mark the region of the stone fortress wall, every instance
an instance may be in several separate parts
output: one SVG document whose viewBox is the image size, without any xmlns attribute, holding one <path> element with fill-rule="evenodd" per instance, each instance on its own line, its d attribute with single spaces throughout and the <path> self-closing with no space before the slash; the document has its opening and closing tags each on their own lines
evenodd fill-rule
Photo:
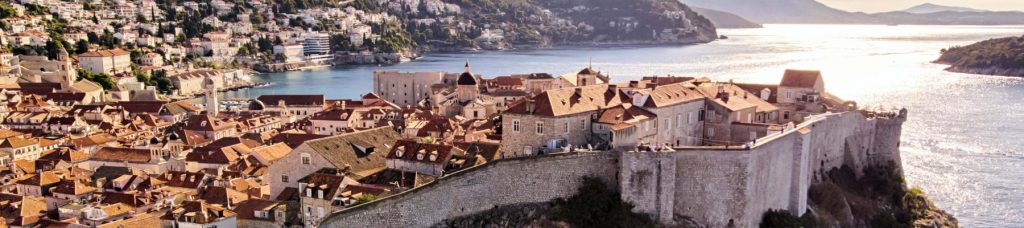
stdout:
<svg viewBox="0 0 1024 228">
<path fill-rule="evenodd" d="M 615 183 L 618 155 L 611 153 L 565 153 L 544 156 L 513 158 L 487 164 L 450 174 L 430 183 L 407 191 L 330 215 L 321 222 L 320 227 L 427 227 L 441 222 L 445 219 L 472 214 L 494 208 L 501 205 L 549 201 L 559 197 L 568 197 L 575 194 L 582 181 L 581 177 L 588 176 L 604 178 L 611 183 Z"/>
<path fill-rule="evenodd" d="M 669 225 L 688 219 L 710 227 L 756 227 L 765 211 L 776 208 L 803 213 L 807 208 L 807 191 L 813 181 L 830 169 L 848 165 L 857 170 L 870 165 L 900 165 L 899 138 L 902 124 L 906 119 L 906 110 L 868 118 L 861 112 L 830 113 L 814 116 L 794 128 L 761 138 L 749 148 L 739 147 L 697 147 L 677 148 L 675 152 L 612 152 L 559 154 L 501 160 L 446 176 L 432 183 L 392 196 L 333 214 L 320 224 L 325 227 L 427 227 L 448 218 L 477 213 L 503 205 L 542 202 L 573 195 L 583 176 L 599 177 L 617 185 L 623 199 L 635 205 L 634 211 L 651 214 L 658 222 Z"/>
</svg>

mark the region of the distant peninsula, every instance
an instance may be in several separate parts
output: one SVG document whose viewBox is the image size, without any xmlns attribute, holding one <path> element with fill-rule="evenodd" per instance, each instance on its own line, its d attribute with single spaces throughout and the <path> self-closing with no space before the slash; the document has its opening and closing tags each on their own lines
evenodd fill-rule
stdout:
<svg viewBox="0 0 1024 228">
<path fill-rule="evenodd" d="M 951 65 L 945 70 L 953 72 L 977 74 L 1009 76 L 1024 77 L 1024 36 L 1019 37 L 1011 37 L 992 39 L 965 46 L 957 46 L 941 50 L 942 54 L 935 63 Z"/>
</svg>

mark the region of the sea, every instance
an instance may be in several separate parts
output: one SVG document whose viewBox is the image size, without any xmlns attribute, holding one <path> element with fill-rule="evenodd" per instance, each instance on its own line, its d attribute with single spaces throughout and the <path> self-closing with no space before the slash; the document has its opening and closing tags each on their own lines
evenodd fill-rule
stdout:
<svg viewBox="0 0 1024 228">
<path fill-rule="evenodd" d="M 1024 78 L 977 75 L 945 72 L 946 66 L 932 63 L 944 48 L 995 38 L 1024 35 L 1024 26 L 919 26 L 851 25 L 767 25 L 756 29 L 720 29 L 719 33 L 729 38 L 706 44 L 666 46 L 630 46 L 587 48 L 572 47 L 538 50 L 487 51 L 462 53 L 432 53 L 412 62 L 390 65 L 356 66 L 339 66 L 327 70 L 262 74 L 252 77 L 257 82 L 269 82 L 271 86 L 237 91 L 224 95 L 231 97 L 253 97 L 264 94 L 324 94 L 329 98 L 355 98 L 372 91 L 372 73 L 376 70 L 461 72 L 467 60 L 473 72 L 488 77 L 525 73 L 550 73 L 554 75 L 578 71 L 589 65 L 609 75 L 616 82 L 636 80 L 644 76 L 660 75 L 708 77 L 714 80 L 754 83 L 778 83 L 785 69 L 813 69 L 822 71 L 828 92 L 848 100 L 855 100 L 862 107 L 884 110 L 907 107 L 910 116 L 904 127 L 901 142 L 902 161 L 908 185 L 923 189 L 938 206 L 950 212 L 966 227 L 1024 227 Z"/>
</svg>

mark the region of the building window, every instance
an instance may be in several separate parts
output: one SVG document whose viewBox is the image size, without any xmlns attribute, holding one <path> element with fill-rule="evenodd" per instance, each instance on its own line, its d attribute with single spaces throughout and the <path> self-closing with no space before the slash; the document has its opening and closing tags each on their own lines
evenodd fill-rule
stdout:
<svg viewBox="0 0 1024 228">
<path fill-rule="evenodd" d="M 282 175 L 281 178 L 282 182 L 286 182 L 285 183 L 289 182 L 288 177 L 287 175 Z"/>
<path fill-rule="evenodd" d="M 581 129 L 586 130 L 587 128 L 587 124 L 585 118 L 584 120 L 580 120 L 580 125 Z"/>
<path fill-rule="evenodd" d="M 567 121 L 565 124 L 564 122 L 564 133 L 568 134 L 570 131 L 570 125 Z"/>
<path fill-rule="evenodd" d="M 708 137 L 714 137 L 714 128 L 708 128 Z"/>
<path fill-rule="evenodd" d="M 301 156 L 301 162 L 303 165 L 307 165 L 311 164 L 311 158 L 309 154 L 307 153 L 302 153 Z"/>
<path fill-rule="evenodd" d="M 536 134 L 543 134 L 543 122 L 539 122 L 539 120 L 536 124 Z"/>
<path fill-rule="evenodd" d="M 520 130 L 520 122 L 517 120 L 513 120 L 512 123 L 512 131 L 515 132 L 519 132 Z"/>
<path fill-rule="evenodd" d="M 704 109 L 700 109 L 699 112 L 698 117 L 698 121 L 704 121 L 705 119 L 705 111 Z"/>
<path fill-rule="evenodd" d="M 695 119 L 694 114 L 693 112 L 689 112 L 688 115 L 687 119 L 689 124 L 690 124 L 694 123 Z"/>
</svg>

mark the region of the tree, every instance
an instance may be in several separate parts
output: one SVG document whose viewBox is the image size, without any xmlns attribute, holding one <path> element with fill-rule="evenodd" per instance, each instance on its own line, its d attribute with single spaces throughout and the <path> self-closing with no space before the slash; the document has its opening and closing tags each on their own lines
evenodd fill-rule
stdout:
<svg viewBox="0 0 1024 228">
<path fill-rule="evenodd" d="M 89 42 L 85 40 L 79 40 L 76 44 L 76 48 L 75 53 L 77 54 L 81 54 L 89 51 Z"/>
<path fill-rule="evenodd" d="M 354 206 L 359 205 L 373 201 L 377 199 L 378 198 L 374 195 L 370 194 L 363 194 L 363 195 L 356 199 L 356 201 L 350 206 Z"/>
</svg>

